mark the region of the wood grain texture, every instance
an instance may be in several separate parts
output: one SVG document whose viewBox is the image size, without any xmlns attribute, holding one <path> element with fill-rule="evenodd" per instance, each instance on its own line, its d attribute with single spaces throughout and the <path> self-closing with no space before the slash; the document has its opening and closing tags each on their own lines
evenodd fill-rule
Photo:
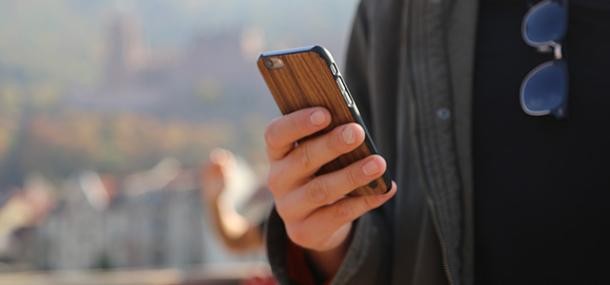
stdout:
<svg viewBox="0 0 610 285">
<path fill-rule="evenodd" d="M 305 108 L 317 106 L 325 107 L 333 114 L 330 126 L 316 135 L 325 133 L 340 125 L 356 121 L 347 105 L 325 60 L 315 51 L 304 52 L 274 56 L 281 59 L 285 64 L 282 68 L 272 69 L 267 68 L 263 58 L 259 59 L 258 66 L 278 106 L 283 114 L 287 114 Z M 324 166 L 318 171 L 317 175 L 328 173 L 342 168 L 368 156 L 372 153 L 367 144 L 363 143 L 355 150 L 340 157 Z M 354 190 L 350 195 L 364 195 L 379 194 L 387 192 L 389 188 L 384 179 L 380 177 L 368 185 Z"/>
</svg>

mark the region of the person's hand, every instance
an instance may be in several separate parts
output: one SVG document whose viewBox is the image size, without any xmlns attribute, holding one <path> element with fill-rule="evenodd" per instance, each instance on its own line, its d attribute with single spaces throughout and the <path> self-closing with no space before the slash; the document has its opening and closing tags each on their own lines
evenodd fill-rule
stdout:
<svg viewBox="0 0 610 285">
<path fill-rule="evenodd" d="M 277 118 L 268 125 L 265 134 L 265 138 L 270 168 L 268 186 L 274 197 L 277 212 L 284 222 L 288 236 L 295 244 L 318 253 L 330 252 L 345 247 L 352 228 L 352 222 L 364 214 L 388 201 L 396 192 L 395 183 L 387 194 L 356 197 L 346 196 L 350 191 L 369 183 L 382 175 L 386 169 L 386 161 L 380 155 L 371 155 L 340 170 L 320 176 L 314 176 L 320 167 L 342 155 L 353 150 L 365 141 L 365 133 L 362 127 L 354 122 L 340 126 L 322 135 L 301 141 L 327 127 L 331 121 L 331 116 L 326 109 L 317 107 L 305 109 Z"/>
<path fill-rule="evenodd" d="M 209 161 L 203 166 L 202 173 L 202 185 L 203 195 L 208 202 L 216 202 L 226 187 L 230 174 L 230 172 L 234 166 L 235 162 L 234 156 L 230 151 L 222 149 L 214 149 L 209 156 Z"/>
</svg>

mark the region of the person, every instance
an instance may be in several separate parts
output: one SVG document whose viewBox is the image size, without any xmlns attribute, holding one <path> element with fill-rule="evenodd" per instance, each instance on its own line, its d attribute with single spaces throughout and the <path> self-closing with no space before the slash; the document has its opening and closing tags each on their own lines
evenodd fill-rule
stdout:
<svg viewBox="0 0 610 285">
<path fill-rule="evenodd" d="M 203 166 L 201 170 L 201 192 L 202 202 L 207 210 L 213 229 L 216 233 L 225 247 L 235 253 L 247 253 L 264 249 L 264 237 L 263 230 L 265 223 L 264 219 L 255 222 L 238 212 L 233 205 L 223 203 L 222 194 L 230 190 L 232 182 L 239 180 L 248 180 L 239 168 L 237 159 L 231 151 L 222 148 L 218 148 L 210 152 L 209 159 Z M 247 201 L 251 213 L 262 218 L 264 217 L 255 213 L 262 211 L 267 212 L 270 207 L 270 199 L 269 191 L 264 187 L 258 187 Z M 274 285 L 278 283 L 267 269 L 252 273 L 253 275 L 243 280 L 241 284 L 252 285 Z"/>
<path fill-rule="evenodd" d="M 264 136 L 270 165 L 268 184 L 275 201 L 267 232 L 268 255 L 275 275 L 282 284 L 482 284 L 604 284 L 610 281 L 606 269 L 610 235 L 608 228 L 610 178 L 606 175 L 610 152 L 610 137 L 604 133 L 610 121 L 610 97 L 605 94 L 610 87 L 606 70 L 610 65 L 610 2 L 601 0 L 543 1 L 489 0 L 362 0 L 357 11 L 347 54 L 346 80 L 383 156 L 370 156 L 336 172 L 315 177 L 316 169 L 363 142 L 363 128 L 355 124 L 342 125 L 322 135 L 312 136 L 329 124 L 333 115 L 318 107 L 303 109 L 270 121 Z M 396 182 L 386 195 L 355 197 L 346 194 L 380 176 L 386 170 Z"/>
<path fill-rule="evenodd" d="M 228 150 L 218 148 L 212 151 L 209 156 L 209 160 L 203 165 L 201 172 L 201 192 L 202 202 L 209 214 L 210 220 L 214 230 L 226 248 L 237 253 L 243 253 L 262 249 L 264 245 L 263 240 L 263 234 L 264 220 L 253 222 L 249 219 L 237 211 L 234 206 L 223 202 L 220 196 L 227 191 L 231 182 L 230 180 L 240 179 L 237 160 L 232 152 Z M 270 198 L 267 190 L 263 187 L 259 187 L 251 196 L 248 202 L 252 208 L 257 207 L 264 207 L 263 211 L 268 212 Z"/>
</svg>

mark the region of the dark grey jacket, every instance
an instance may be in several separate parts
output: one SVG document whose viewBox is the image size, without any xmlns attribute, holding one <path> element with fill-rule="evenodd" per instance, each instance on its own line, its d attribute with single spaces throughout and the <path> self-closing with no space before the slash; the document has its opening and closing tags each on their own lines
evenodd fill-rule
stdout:
<svg viewBox="0 0 610 285">
<path fill-rule="evenodd" d="M 352 243 L 340 270 L 333 280 L 333 284 L 472 284 L 473 269 L 471 137 L 471 121 L 472 71 L 477 9 L 477 0 L 365 0 L 360 4 L 355 21 L 347 57 L 347 68 L 345 73 L 348 83 L 381 151 L 388 161 L 389 171 L 398 184 L 398 194 L 390 203 L 358 220 Z M 270 217 L 267 237 L 270 262 L 277 277 L 283 284 L 291 283 L 285 269 L 286 235 L 281 221 L 275 212 Z"/>
</svg>

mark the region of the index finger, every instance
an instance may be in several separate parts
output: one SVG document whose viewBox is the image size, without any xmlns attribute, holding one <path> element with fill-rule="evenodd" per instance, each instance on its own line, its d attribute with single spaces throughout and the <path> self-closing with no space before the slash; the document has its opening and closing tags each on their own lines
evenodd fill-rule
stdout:
<svg viewBox="0 0 610 285">
<path fill-rule="evenodd" d="M 292 148 L 295 142 L 319 131 L 323 129 L 329 125 L 331 121 L 331 117 L 329 113 L 325 108 L 319 107 L 313 107 L 300 110 L 294 112 L 275 119 L 268 126 L 265 132 L 265 139 L 268 155 L 271 160 L 278 160 L 283 158 Z"/>
</svg>

